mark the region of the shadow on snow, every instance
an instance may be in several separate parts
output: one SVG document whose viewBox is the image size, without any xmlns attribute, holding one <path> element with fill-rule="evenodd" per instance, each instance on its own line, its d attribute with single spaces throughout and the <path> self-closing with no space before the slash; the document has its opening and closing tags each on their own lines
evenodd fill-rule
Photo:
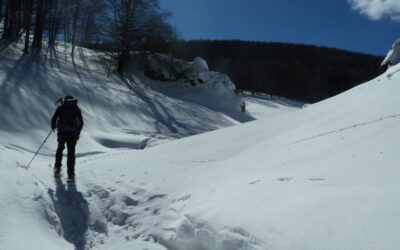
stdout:
<svg viewBox="0 0 400 250">
<path fill-rule="evenodd" d="M 90 213 L 89 212 L 88 203 L 83 196 L 81 192 L 78 191 L 75 184 L 68 183 L 67 185 L 64 184 L 61 178 L 56 178 L 56 192 L 50 188 L 48 192 L 53 203 L 55 211 L 60 221 L 63 237 L 75 246 L 75 250 L 84 250 L 86 245 L 86 237 L 89 226 Z"/>
</svg>

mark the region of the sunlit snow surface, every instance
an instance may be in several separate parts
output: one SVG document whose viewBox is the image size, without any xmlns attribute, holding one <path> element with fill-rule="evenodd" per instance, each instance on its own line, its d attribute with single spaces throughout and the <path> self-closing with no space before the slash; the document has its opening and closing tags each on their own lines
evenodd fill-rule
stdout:
<svg viewBox="0 0 400 250">
<path fill-rule="evenodd" d="M 163 88 L 134 82 L 128 90 L 101 74 L 78 68 L 87 90 L 80 89 L 77 95 L 87 118 L 87 125 L 78 144 L 77 185 L 67 185 L 64 177 L 57 181 L 51 176 L 56 137 L 52 135 L 42 154 L 37 158 L 29 169 L 24 168 L 48 131 L 40 127 L 46 125 L 54 107 L 49 107 L 50 103 L 64 92 L 56 86 L 67 88 L 69 79 L 79 80 L 76 72 L 63 73 L 41 68 L 29 71 L 16 50 L 3 49 L 0 68 L 1 102 L 0 177 L 0 249 L 147 249 L 192 250 L 287 249 L 399 249 L 400 217 L 399 180 L 400 114 L 398 94 L 400 90 L 400 67 L 395 66 L 376 79 L 328 100 L 302 108 L 259 98 L 245 96 L 247 111 L 259 120 L 242 124 L 216 110 L 212 111 L 211 99 L 200 106 L 205 90 L 194 90 L 175 97 Z M 140 105 L 145 96 L 157 104 L 157 114 Z M 6 84 L 8 74 L 25 80 Z M 138 150 L 146 139 L 153 144 Z M 133 104 L 124 100 L 127 91 Z M 29 80 L 42 87 L 30 87 Z M 223 129 L 185 137 L 218 128 Z M 70 64 L 60 62 L 68 70 Z M 187 102 L 196 97 L 196 103 Z"/>
</svg>

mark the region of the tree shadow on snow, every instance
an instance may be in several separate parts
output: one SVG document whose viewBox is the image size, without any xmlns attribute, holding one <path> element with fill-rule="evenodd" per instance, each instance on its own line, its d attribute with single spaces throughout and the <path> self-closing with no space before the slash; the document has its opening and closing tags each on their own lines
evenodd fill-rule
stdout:
<svg viewBox="0 0 400 250">
<path fill-rule="evenodd" d="M 163 131 L 162 127 L 168 129 L 172 133 L 178 133 L 178 128 L 185 130 L 191 130 L 185 124 L 180 122 L 176 120 L 162 104 L 156 99 L 152 99 L 135 86 L 135 84 L 132 84 L 129 79 L 119 76 L 120 80 L 124 83 L 127 88 L 138 97 L 147 104 L 147 107 L 150 108 L 151 112 L 158 120 L 159 124 L 156 124 L 158 133 Z"/>
<path fill-rule="evenodd" d="M 10 46 L 13 42 L 11 39 L 2 39 L 0 42 L 0 52 L 1 52 Z"/>
<path fill-rule="evenodd" d="M 67 185 L 64 184 L 61 178 L 56 178 L 56 191 L 50 190 L 48 192 L 53 202 L 55 211 L 60 221 L 63 237 L 75 246 L 75 250 L 85 250 L 86 242 L 86 236 L 89 226 L 90 213 L 89 212 L 88 203 L 83 196 L 81 192 L 78 191 L 75 184 L 68 183 Z"/>
<path fill-rule="evenodd" d="M 56 49 L 56 46 L 48 45 L 45 56 L 45 58 L 44 62 L 46 63 L 47 60 L 49 60 L 50 65 L 53 69 L 54 63 L 58 69 L 61 69 L 61 65 L 60 65 L 58 53 Z"/>
</svg>

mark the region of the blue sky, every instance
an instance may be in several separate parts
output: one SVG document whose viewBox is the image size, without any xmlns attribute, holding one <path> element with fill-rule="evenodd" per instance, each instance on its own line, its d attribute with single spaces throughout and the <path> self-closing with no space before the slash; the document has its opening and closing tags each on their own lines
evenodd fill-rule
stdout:
<svg viewBox="0 0 400 250">
<path fill-rule="evenodd" d="M 178 30 L 181 37 L 186 40 L 197 39 L 235 39 L 257 41 L 273 41 L 309 44 L 332 47 L 379 55 L 384 55 L 388 51 L 395 39 L 400 35 L 400 21 L 394 21 L 399 19 L 400 5 L 392 2 L 394 6 L 372 5 L 377 1 L 367 0 L 160 0 L 162 8 L 172 13 L 170 21 Z"/>
</svg>

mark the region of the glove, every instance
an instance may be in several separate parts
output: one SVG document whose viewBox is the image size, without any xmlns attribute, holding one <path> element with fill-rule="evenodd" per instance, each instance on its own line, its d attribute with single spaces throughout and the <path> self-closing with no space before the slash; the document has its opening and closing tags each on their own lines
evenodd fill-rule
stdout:
<svg viewBox="0 0 400 250">
<path fill-rule="evenodd" d="M 78 141 L 80 139 L 80 135 L 77 135 L 76 140 Z"/>
<path fill-rule="evenodd" d="M 52 126 L 51 128 L 54 133 L 55 130 L 57 128 Z"/>
</svg>

